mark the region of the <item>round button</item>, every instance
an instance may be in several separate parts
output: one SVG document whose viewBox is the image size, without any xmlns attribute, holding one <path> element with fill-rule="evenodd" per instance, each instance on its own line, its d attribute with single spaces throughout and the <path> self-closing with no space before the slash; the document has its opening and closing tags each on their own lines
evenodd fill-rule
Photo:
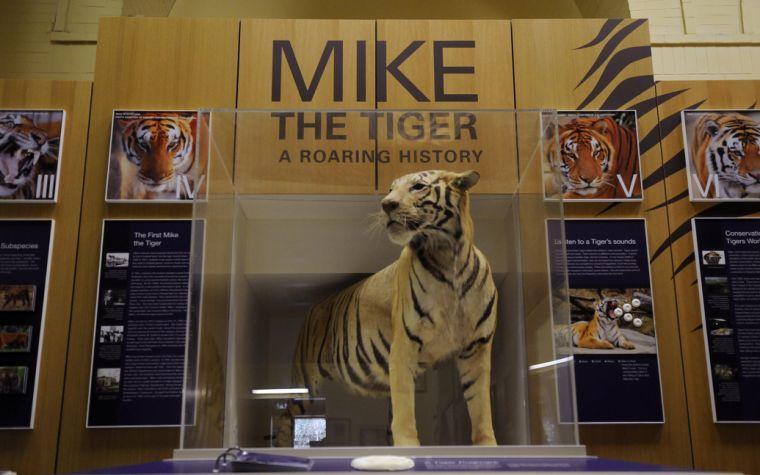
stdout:
<svg viewBox="0 0 760 475">
<path fill-rule="evenodd" d="M 618 317 L 622 316 L 624 312 L 623 309 L 619 308 L 615 308 L 614 311 L 614 315 Z"/>
<path fill-rule="evenodd" d="M 623 317 L 624 321 L 627 322 L 631 322 L 633 319 L 633 315 L 630 313 L 625 313 Z"/>
<path fill-rule="evenodd" d="M 628 303 L 625 303 L 622 308 L 626 312 L 631 312 L 632 308 L 632 305 Z"/>
<path fill-rule="evenodd" d="M 640 306 L 641 304 L 641 303 L 640 299 L 636 298 L 634 298 L 631 302 L 632 306 L 636 308 Z"/>
<path fill-rule="evenodd" d="M 637 318 L 633 319 L 633 325 L 638 328 L 642 326 L 643 324 L 643 322 L 641 318 Z"/>
</svg>

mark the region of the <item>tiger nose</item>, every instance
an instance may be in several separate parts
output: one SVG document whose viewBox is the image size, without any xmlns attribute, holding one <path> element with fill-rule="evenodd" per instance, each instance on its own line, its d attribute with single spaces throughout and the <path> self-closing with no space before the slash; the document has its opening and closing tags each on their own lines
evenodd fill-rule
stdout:
<svg viewBox="0 0 760 475">
<path fill-rule="evenodd" d="M 394 200 L 393 200 L 386 199 L 381 202 L 382 209 L 388 214 L 399 207 L 399 202 Z"/>
</svg>

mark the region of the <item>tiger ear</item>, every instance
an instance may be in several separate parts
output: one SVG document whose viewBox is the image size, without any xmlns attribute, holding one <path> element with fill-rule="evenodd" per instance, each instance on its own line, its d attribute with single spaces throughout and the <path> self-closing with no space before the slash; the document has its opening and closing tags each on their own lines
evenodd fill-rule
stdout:
<svg viewBox="0 0 760 475">
<path fill-rule="evenodd" d="M 705 122 L 705 126 L 706 132 L 712 137 L 716 137 L 720 129 L 720 127 L 716 121 L 711 119 L 710 119 Z"/>
<path fill-rule="evenodd" d="M 132 120 L 130 119 L 118 119 L 118 124 L 121 130 L 123 130 L 127 128 L 132 122 Z"/>
<path fill-rule="evenodd" d="M 454 180 L 453 179 L 451 183 L 453 187 L 461 191 L 466 191 L 468 190 L 477 184 L 480 178 L 480 174 L 476 171 L 472 170 L 458 174 Z"/>
</svg>

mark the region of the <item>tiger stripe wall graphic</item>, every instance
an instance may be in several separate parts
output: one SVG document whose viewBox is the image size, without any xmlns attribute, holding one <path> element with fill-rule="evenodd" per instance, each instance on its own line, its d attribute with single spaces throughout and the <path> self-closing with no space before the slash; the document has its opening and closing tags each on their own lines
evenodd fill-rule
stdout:
<svg viewBox="0 0 760 475">
<path fill-rule="evenodd" d="M 751 424 L 733 425 L 721 425 L 713 423 L 710 398 L 708 366 L 706 361 L 691 221 L 694 217 L 741 217 L 760 216 L 760 202 L 699 203 L 690 201 L 680 111 L 685 110 L 716 109 L 753 109 L 760 100 L 760 81 L 677 81 L 657 83 L 659 126 L 662 139 L 661 144 L 664 161 L 659 179 L 665 181 L 666 199 L 655 206 L 667 208 L 670 222 L 670 234 L 659 246 L 658 252 L 666 253 L 669 247 L 673 261 L 672 279 L 676 288 L 680 336 L 685 383 L 689 407 L 689 427 L 692 435 L 694 466 L 699 469 L 730 469 L 755 474 L 760 466 L 760 453 L 753 449 L 760 445 L 760 426 Z"/>
<path fill-rule="evenodd" d="M 659 146 L 658 118 L 647 23 L 643 20 L 512 20 L 516 107 L 520 109 L 533 108 L 549 108 L 561 110 L 589 110 L 632 109 L 637 111 L 643 183 L 643 201 L 610 203 L 565 203 L 565 216 L 572 218 L 615 218 L 646 217 L 648 225 L 652 282 L 654 295 L 662 390 L 664 399 L 665 423 L 657 426 L 629 425 L 624 427 L 599 425 L 580 427 L 581 443 L 586 444 L 590 453 L 602 456 L 647 462 L 686 466 L 691 465 L 691 447 L 688 429 L 688 416 L 684 391 L 674 288 L 670 278 L 672 267 L 669 248 L 654 252 L 669 236 L 667 208 L 659 205 L 667 199 L 662 178 L 662 158 Z"/>
</svg>

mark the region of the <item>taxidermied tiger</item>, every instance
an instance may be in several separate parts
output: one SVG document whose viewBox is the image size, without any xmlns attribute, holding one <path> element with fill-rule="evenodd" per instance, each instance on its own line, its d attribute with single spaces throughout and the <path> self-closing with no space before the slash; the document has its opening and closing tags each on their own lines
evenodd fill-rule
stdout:
<svg viewBox="0 0 760 475">
<path fill-rule="evenodd" d="M 0 199 L 35 199 L 35 180 L 39 172 L 38 162 L 46 156 L 55 157 L 57 153 L 57 144 L 48 138 L 48 134 L 43 130 L 37 127 L 28 117 L 18 114 L 7 114 L 0 117 Z"/>
<path fill-rule="evenodd" d="M 618 319 L 614 312 L 618 306 L 618 302 L 614 299 L 606 298 L 597 304 L 594 317 L 589 321 L 579 321 L 572 324 L 572 342 L 574 346 L 582 348 L 597 349 L 612 349 L 616 347 L 627 349 L 635 349 L 635 346 L 626 339 L 619 328 Z"/>
<path fill-rule="evenodd" d="M 558 172 L 559 183 L 554 183 L 552 187 L 561 189 L 565 199 L 620 199 L 627 198 L 625 191 L 618 181 L 618 174 L 628 188 L 638 171 L 638 159 L 637 138 L 635 132 L 617 122 L 611 117 L 581 117 L 559 127 L 559 141 L 550 140 L 546 155 L 551 167 Z M 637 178 L 633 186 L 631 197 L 641 196 L 641 181 Z"/>
<path fill-rule="evenodd" d="M 405 175 L 395 180 L 388 194 L 382 201 L 383 218 L 390 240 L 404 247 L 398 260 L 375 274 L 329 297 L 311 309 L 301 329 L 294 358 L 294 384 L 308 389 L 310 397 L 317 396 L 324 380 L 336 380 L 358 396 L 391 396 L 392 416 L 391 431 L 395 446 L 418 446 L 419 442 L 415 419 L 415 378 L 433 365 L 451 357 L 455 358 L 472 426 L 471 438 L 474 444 L 496 445 L 491 418 L 490 387 L 491 347 L 496 324 L 497 294 L 488 260 L 473 243 L 473 225 L 470 213 L 468 192 L 479 180 L 479 174 L 473 171 L 462 173 L 434 170 Z"/>
<path fill-rule="evenodd" d="M 711 175 L 717 176 L 720 197 L 729 198 L 760 198 L 760 124 L 752 118 L 736 113 L 714 113 L 701 116 L 695 126 L 695 131 L 691 145 L 691 154 L 702 189 L 706 191 Z M 715 188 L 711 185 L 706 197 L 716 197 Z"/>
<path fill-rule="evenodd" d="M 176 199 L 179 186 L 179 198 L 189 198 L 188 192 L 194 192 L 196 172 L 198 166 L 194 151 L 194 140 L 190 118 L 174 117 L 159 114 L 143 114 L 140 118 L 120 121 L 121 131 L 120 145 L 127 161 L 119 160 L 112 164 L 112 172 L 121 177 L 117 196 L 121 199 Z"/>
</svg>

